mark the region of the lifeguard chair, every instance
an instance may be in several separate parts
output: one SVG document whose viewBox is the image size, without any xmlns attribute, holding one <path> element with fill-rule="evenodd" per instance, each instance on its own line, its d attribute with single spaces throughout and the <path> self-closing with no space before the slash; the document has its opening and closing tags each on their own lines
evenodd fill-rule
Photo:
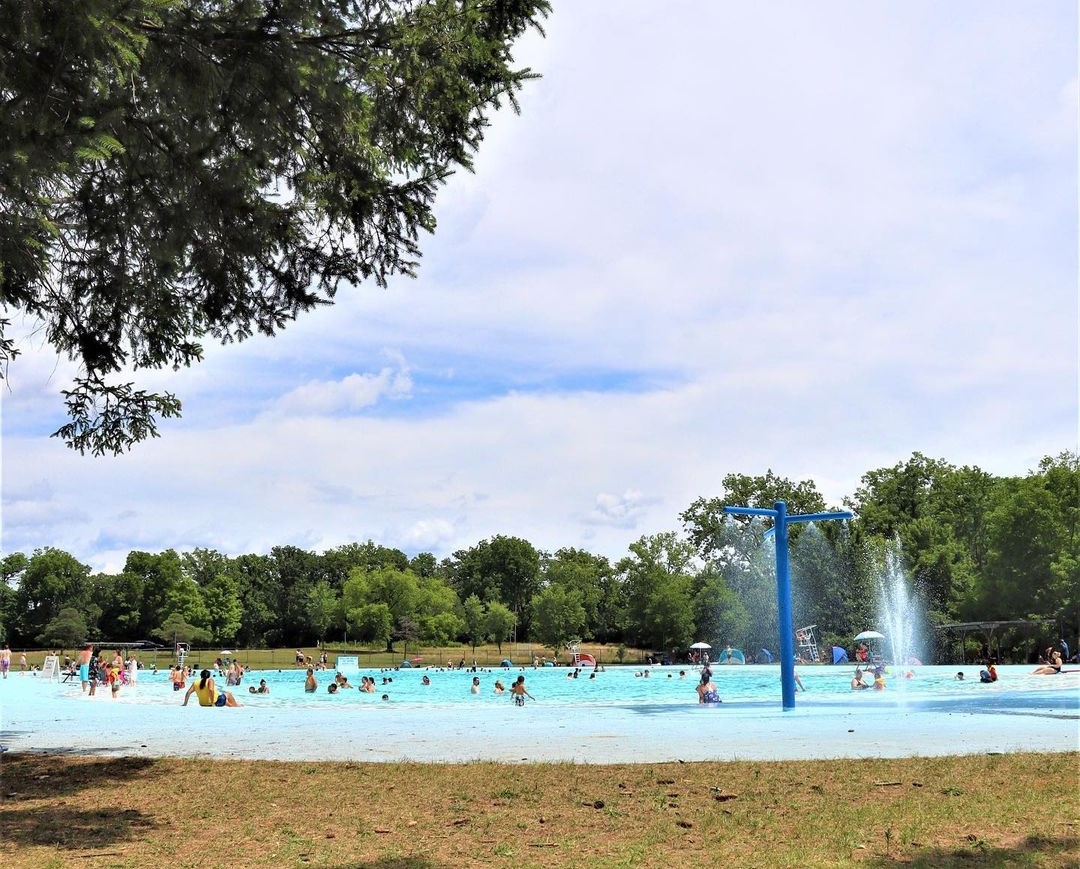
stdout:
<svg viewBox="0 0 1080 869">
<path fill-rule="evenodd" d="M 796 630 L 796 638 L 799 656 L 806 661 L 818 662 L 819 658 L 819 652 L 815 633 L 816 623 Z"/>
</svg>

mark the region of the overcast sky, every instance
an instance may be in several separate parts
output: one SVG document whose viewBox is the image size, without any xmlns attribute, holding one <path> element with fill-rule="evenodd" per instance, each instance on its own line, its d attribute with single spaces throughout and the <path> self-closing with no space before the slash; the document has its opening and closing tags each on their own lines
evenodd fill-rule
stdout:
<svg viewBox="0 0 1080 869">
<path fill-rule="evenodd" d="M 218 349 L 193 371 L 142 374 L 144 384 L 173 391 L 184 401 L 184 418 L 161 425 L 162 437 L 118 458 L 81 457 L 47 435 L 63 423 L 61 396 L 71 369 L 36 342 L 12 365 L 2 398 L 3 552 L 59 546 L 97 569 L 119 570 L 129 550 L 205 547 L 236 555 L 286 543 L 314 550 L 365 540 L 441 557 L 496 534 L 521 535 L 543 550 L 575 545 L 617 559 L 641 535 L 679 529 L 678 514 L 697 497 L 719 495 L 723 476 L 731 472 L 812 479 L 833 506 L 855 490 L 863 473 L 921 453 L 1004 475 L 1032 471 L 1042 456 L 1077 449 L 1077 17 L 1075 2 L 706 2 L 702 0 L 557 0 L 546 35 L 521 44 L 516 58 L 544 74 L 521 94 L 522 115 L 498 114 L 472 174 L 459 174 L 443 189 L 418 279 L 342 289 L 337 306 L 306 316 L 278 337 Z"/>
</svg>

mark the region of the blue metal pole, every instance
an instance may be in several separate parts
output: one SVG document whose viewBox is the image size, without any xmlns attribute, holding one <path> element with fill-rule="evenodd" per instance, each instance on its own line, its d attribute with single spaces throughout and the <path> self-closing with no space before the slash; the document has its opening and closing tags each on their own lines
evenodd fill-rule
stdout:
<svg viewBox="0 0 1080 869">
<path fill-rule="evenodd" d="M 780 655 L 782 690 L 782 709 L 787 711 L 795 708 L 794 651 L 790 572 L 789 563 L 786 502 L 778 501 L 773 504 L 776 511 L 775 534 Z"/>
<path fill-rule="evenodd" d="M 727 514 L 774 517 L 774 527 L 766 532 L 766 536 L 773 533 L 776 549 L 776 558 L 780 656 L 782 687 L 782 708 L 786 711 L 795 708 L 795 688 L 793 626 L 791 604 L 791 589 L 788 544 L 788 524 L 821 520 L 852 519 L 852 513 L 845 511 L 818 513 L 787 517 L 786 502 L 776 501 L 773 509 L 727 506 L 722 509 Z"/>
</svg>

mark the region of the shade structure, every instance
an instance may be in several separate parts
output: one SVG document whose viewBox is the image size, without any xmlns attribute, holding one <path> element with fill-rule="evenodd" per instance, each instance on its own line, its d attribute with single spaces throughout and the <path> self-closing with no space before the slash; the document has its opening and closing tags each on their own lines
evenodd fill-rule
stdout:
<svg viewBox="0 0 1080 869">
<path fill-rule="evenodd" d="M 853 638 L 857 640 L 884 639 L 884 635 L 878 631 L 868 630 L 860 633 Z"/>
<path fill-rule="evenodd" d="M 699 650 L 712 648 L 710 644 L 703 642 L 697 642 L 688 647 L 691 649 Z"/>
</svg>

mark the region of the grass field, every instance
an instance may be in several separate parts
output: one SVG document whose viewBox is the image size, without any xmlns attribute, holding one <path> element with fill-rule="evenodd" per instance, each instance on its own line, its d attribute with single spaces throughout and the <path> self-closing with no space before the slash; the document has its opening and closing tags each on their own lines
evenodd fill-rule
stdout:
<svg viewBox="0 0 1080 869">
<path fill-rule="evenodd" d="M 13 869 L 76 867 L 327 867 L 335 869 L 447 869 L 473 867 L 613 869 L 617 867 L 1042 867 L 1080 866 L 1078 753 L 843 761 L 706 763 L 593 766 L 567 765 L 291 763 L 18 755 L 0 758 L 0 865 Z"/>
</svg>

